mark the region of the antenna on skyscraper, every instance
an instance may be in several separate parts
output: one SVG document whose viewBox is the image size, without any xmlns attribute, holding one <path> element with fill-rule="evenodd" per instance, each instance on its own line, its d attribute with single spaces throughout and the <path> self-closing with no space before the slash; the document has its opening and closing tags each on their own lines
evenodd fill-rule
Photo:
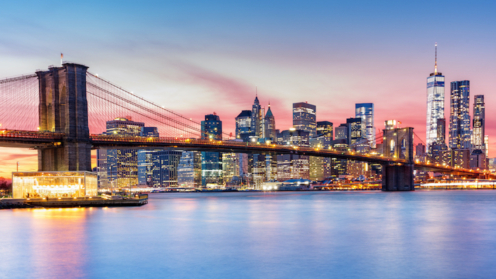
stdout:
<svg viewBox="0 0 496 279">
<path fill-rule="evenodd" d="M 61 66 L 63 63 L 63 53 L 61 53 Z"/>
<path fill-rule="evenodd" d="M 434 74 L 437 75 L 437 41 L 435 44 L 435 67 Z"/>
</svg>

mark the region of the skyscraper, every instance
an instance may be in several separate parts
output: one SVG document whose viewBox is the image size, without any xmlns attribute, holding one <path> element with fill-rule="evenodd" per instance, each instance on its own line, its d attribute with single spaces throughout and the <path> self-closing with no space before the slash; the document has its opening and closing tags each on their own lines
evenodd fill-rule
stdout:
<svg viewBox="0 0 496 279">
<path fill-rule="evenodd" d="M 218 152 L 201 152 L 201 168 L 202 186 L 207 186 L 207 184 L 222 184 L 223 173 L 222 172 L 222 154 Z M 218 116 L 214 114 L 205 115 L 205 120 L 201 122 L 202 132 L 202 139 L 221 140 L 222 138 L 222 122 Z"/>
<path fill-rule="evenodd" d="M 373 103 L 357 103 L 356 106 L 356 113 L 355 117 L 361 119 L 361 130 L 362 138 L 367 139 L 370 147 L 375 148 L 376 146 L 375 134 L 374 121 L 374 107 Z"/>
<path fill-rule="evenodd" d="M 441 73 L 437 71 L 437 42 L 435 48 L 435 66 L 434 71 L 427 79 L 427 113 L 426 136 L 426 147 L 429 148 L 429 146 L 437 140 L 437 119 L 441 119 L 444 118 L 445 85 L 445 78 Z"/>
<path fill-rule="evenodd" d="M 235 118 L 236 124 L 236 138 L 239 139 L 243 140 L 244 142 L 248 142 L 251 135 L 252 136 L 253 135 L 252 128 L 252 111 L 248 110 L 244 110 Z"/>
<path fill-rule="evenodd" d="M 272 112 L 269 104 L 267 112 L 264 118 L 264 130 L 263 128 L 264 133 L 262 136 L 263 138 L 268 139 L 274 141 L 276 141 L 275 122 L 275 118 Z"/>
<path fill-rule="evenodd" d="M 361 118 L 348 118 L 346 123 L 348 128 L 348 142 L 346 142 L 350 145 L 354 144 L 361 139 L 362 139 L 362 135 L 361 133 L 362 131 Z"/>
<path fill-rule="evenodd" d="M 323 136 L 327 138 L 330 138 L 331 142 L 333 139 L 333 123 L 328 121 L 321 121 L 317 122 L 317 136 Z"/>
<path fill-rule="evenodd" d="M 450 105 L 450 116 L 449 139 L 449 147 L 452 149 L 471 149 L 471 135 L 470 124 L 469 105 L 470 83 L 467 79 L 463 81 L 457 81 L 451 82 Z"/>
<path fill-rule="evenodd" d="M 344 124 L 340 124 L 340 126 L 336 127 L 335 130 L 335 139 L 338 140 L 345 140 L 347 144 L 348 142 L 348 137 L 349 139 L 348 130 L 348 125 L 343 123 Z"/>
<path fill-rule="evenodd" d="M 437 122 L 437 138 L 436 142 L 439 144 L 446 144 L 446 121 L 443 117 L 443 119 L 438 119 Z"/>
<path fill-rule="evenodd" d="M 261 111 L 261 107 L 257 96 L 254 101 L 254 103 L 252 107 L 251 118 L 251 130 L 253 134 L 253 136 L 258 137 L 262 136 L 260 135 L 261 131 L 261 118 L 262 120 Z"/>
<path fill-rule="evenodd" d="M 108 149 L 106 152 L 107 157 L 106 166 L 98 166 L 107 170 L 107 177 L 110 184 L 111 182 L 113 187 L 125 187 L 138 184 L 138 160 L 137 156 L 138 150 L 134 149 Z M 140 122 L 135 122 L 127 118 L 120 117 L 106 122 L 106 130 L 105 134 L 119 136 L 140 136 L 144 127 L 144 123 Z M 96 156 L 99 158 L 103 156 Z"/>
<path fill-rule="evenodd" d="M 474 150 L 478 150 L 485 151 L 485 114 L 485 110 L 484 95 L 474 95 L 473 122 L 473 138 L 472 147 Z"/>
<path fill-rule="evenodd" d="M 293 103 L 293 125 L 296 130 L 301 130 L 309 132 L 310 137 L 315 137 L 317 133 L 316 132 L 316 106 L 305 102 L 298 103 Z"/>
</svg>

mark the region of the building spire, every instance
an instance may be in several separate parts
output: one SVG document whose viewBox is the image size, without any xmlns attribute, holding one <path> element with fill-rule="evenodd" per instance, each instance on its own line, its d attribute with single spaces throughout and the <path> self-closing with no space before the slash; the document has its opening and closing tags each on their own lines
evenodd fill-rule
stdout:
<svg viewBox="0 0 496 279">
<path fill-rule="evenodd" d="M 435 44 L 435 64 L 434 75 L 437 75 L 437 41 Z"/>
</svg>

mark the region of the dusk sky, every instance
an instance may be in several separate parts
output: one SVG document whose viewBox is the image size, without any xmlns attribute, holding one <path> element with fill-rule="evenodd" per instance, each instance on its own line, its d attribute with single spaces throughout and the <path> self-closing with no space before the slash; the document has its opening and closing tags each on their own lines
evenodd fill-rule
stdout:
<svg viewBox="0 0 496 279">
<path fill-rule="evenodd" d="M 224 132 L 234 132 L 234 119 L 242 109 L 251 109 L 256 87 L 261 104 L 266 107 L 270 100 L 278 129 L 288 129 L 292 124 L 291 103 L 305 101 L 317 105 L 317 121 L 329 120 L 337 126 L 353 116 L 355 103 L 372 102 L 375 107 L 375 126 L 382 130 L 386 119 L 397 119 L 405 126 L 413 126 L 417 134 L 425 141 L 426 105 L 426 79 L 434 68 L 434 42 L 438 43 L 438 69 L 446 76 L 446 119 L 449 115 L 449 81 L 468 79 L 471 83 L 471 107 L 474 95 L 484 94 L 486 103 L 486 132 L 490 139 L 490 156 L 494 156 L 496 140 L 496 117 L 492 112 L 496 105 L 496 64 L 495 1 L 456 1 L 308 1 L 114 1 L 63 1 L 4 1 L 0 10 L 0 24 L 2 31 L 0 38 L 0 78 L 30 73 L 60 63 L 60 52 L 64 53 L 64 60 L 85 64 L 94 73 L 151 101 L 199 121 L 207 114 L 216 112 L 223 122 Z M 21 161 L 21 171 L 37 170 L 36 151 L 1 148 L 0 176 L 10 177 L 17 161 Z"/>
</svg>

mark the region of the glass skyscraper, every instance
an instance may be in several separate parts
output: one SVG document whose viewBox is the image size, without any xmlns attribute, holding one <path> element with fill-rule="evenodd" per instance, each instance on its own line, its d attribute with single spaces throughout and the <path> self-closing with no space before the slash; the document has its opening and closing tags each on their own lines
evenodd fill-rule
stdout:
<svg viewBox="0 0 496 279">
<path fill-rule="evenodd" d="M 473 138 L 472 147 L 474 150 L 478 150 L 485 151 L 485 110 L 484 95 L 476 95 L 474 97 L 473 120 Z"/>
<path fill-rule="evenodd" d="M 356 106 L 356 113 L 355 118 L 361 118 L 361 128 L 362 138 L 367 139 L 370 147 L 375 148 L 376 146 L 375 132 L 374 123 L 374 107 L 373 103 L 357 103 Z"/>
<path fill-rule="evenodd" d="M 214 184 L 218 185 L 223 183 L 223 173 L 222 158 L 222 154 L 218 152 L 201 152 L 201 170 L 202 186 L 207 186 L 207 184 Z M 222 122 L 218 116 L 214 114 L 205 115 L 205 120 L 201 122 L 202 132 L 202 139 L 218 140 L 222 140 Z"/>
<path fill-rule="evenodd" d="M 314 137 L 317 135 L 316 128 L 317 127 L 316 120 L 316 106 L 305 102 L 301 102 L 299 103 L 293 103 L 293 125 L 296 130 L 301 130 L 306 131 L 310 133 L 310 137 Z"/>
<path fill-rule="evenodd" d="M 471 127 L 469 111 L 470 83 L 467 79 L 462 81 L 457 81 L 451 82 L 450 105 L 450 116 L 449 139 L 449 147 L 452 149 L 471 149 Z"/>
<path fill-rule="evenodd" d="M 99 169 L 107 169 L 107 178 L 108 183 L 112 183 L 112 187 L 125 187 L 138 184 L 138 164 L 137 156 L 138 150 L 134 149 L 108 149 L 106 152 L 106 161 L 99 161 Z M 110 135 L 127 137 L 125 136 L 140 136 L 142 133 L 142 129 L 144 126 L 144 122 L 135 122 L 130 119 L 120 117 L 106 122 L 106 130 L 105 134 Z M 103 160 L 103 154 L 97 157 Z"/>
<path fill-rule="evenodd" d="M 445 78 L 441 73 L 437 71 L 437 45 L 436 43 L 435 67 L 434 71 L 427 79 L 427 112 L 426 135 L 426 142 L 427 148 L 433 143 L 437 141 L 437 120 L 445 118 L 444 115 L 445 89 Z"/>
</svg>

